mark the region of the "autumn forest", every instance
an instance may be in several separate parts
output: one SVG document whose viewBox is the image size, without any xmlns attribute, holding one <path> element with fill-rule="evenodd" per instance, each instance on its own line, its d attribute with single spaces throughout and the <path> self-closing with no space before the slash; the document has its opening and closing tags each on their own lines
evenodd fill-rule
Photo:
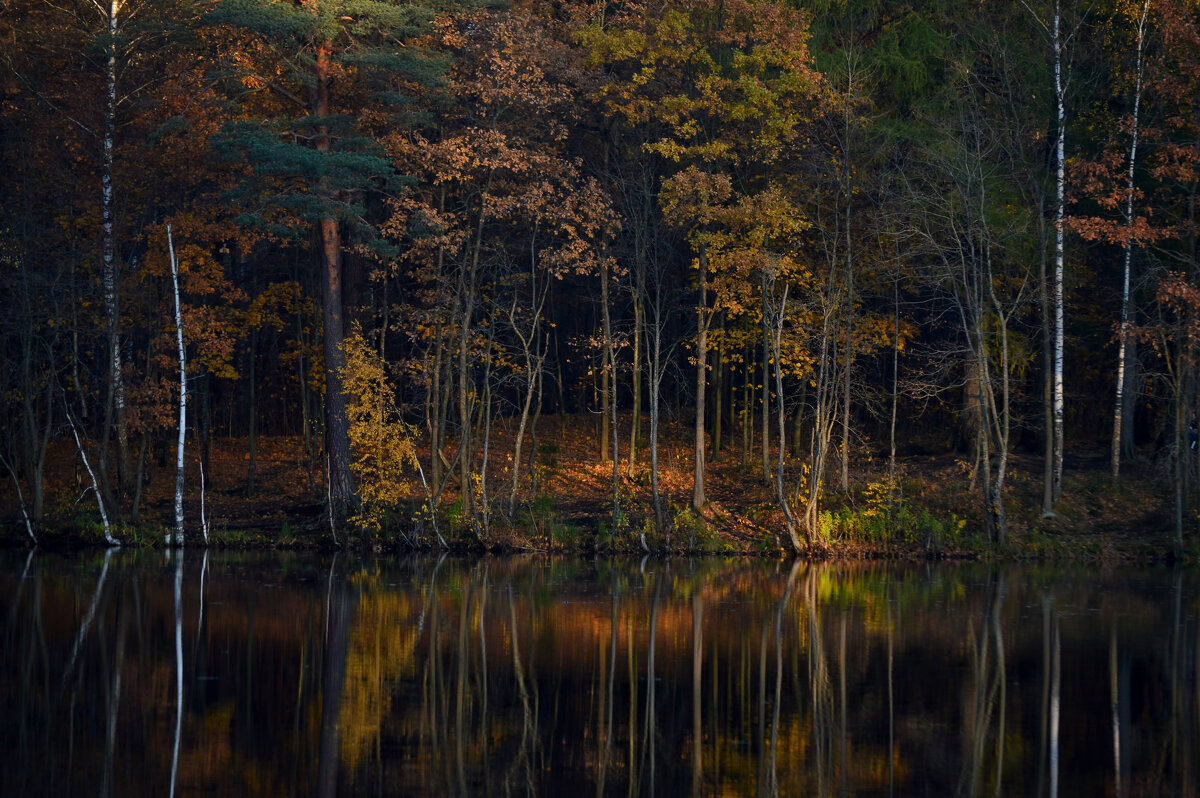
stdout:
<svg viewBox="0 0 1200 798">
<path fill-rule="evenodd" d="M 188 541 L 359 542 L 377 546 L 704 548 L 800 552 L 854 545 L 1051 545 L 1056 534 L 1120 521 L 1163 536 L 1164 550 L 1189 551 L 1200 505 L 1195 414 L 1200 395 L 1200 226 L 1200 7 L 1195 0 L 914 0 L 633 0 L 629 2 L 312 0 L 5 0 L 0 27 L 0 263 L 5 314 L 0 318 L 0 514 L 9 540 Z M 247 532 L 237 519 L 255 515 L 272 531 Z"/>
</svg>

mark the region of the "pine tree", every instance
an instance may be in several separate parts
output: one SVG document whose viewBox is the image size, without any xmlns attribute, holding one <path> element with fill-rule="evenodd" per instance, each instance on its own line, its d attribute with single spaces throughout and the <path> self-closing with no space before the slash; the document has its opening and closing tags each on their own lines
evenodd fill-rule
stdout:
<svg viewBox="0 0 1200 798">
<path fill-rule="evenodd" d="M 368 252 L 387 252 L 368 216 L 367 198 L 396 187 L 399 177 L 365 123 L 368 117 L 385 125 L 406 124 L 405 99 L 437 82 L 442 61 L 414 43 L 433 19 L 433 10 L 420 4 L 366 0 L 311 0 L 298 4 L 273 0 L 222 0 L 208 17 L 209 24 L 226 26 L 238 34 L 232 51 L 223 61 L 234 66 L 226 77 L 230 89 L 238 91 L 245 119 L 230 125 L 214 141 L 215 148 L 232 159 L 244 159 L 252 173 L 235 193 L 245 209 L 239 220 L 291 238 L 316 227 L 323 311 L 323 338 L 329 492 L 336 505 L 344 506 L 354 500 L 346 406 L 341 375 L 344 366 L 343 255 L 350 240 Z"/>
</svg>

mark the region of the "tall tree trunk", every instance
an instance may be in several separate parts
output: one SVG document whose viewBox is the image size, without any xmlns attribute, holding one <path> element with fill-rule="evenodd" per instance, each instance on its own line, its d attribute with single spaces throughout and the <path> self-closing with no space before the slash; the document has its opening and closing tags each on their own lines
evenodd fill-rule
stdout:
<svg viewBox="0 0 1200 798">
<path fill-rule="evenodd" d="M 849 489 L 850 419 L 852 364 L 853 360 L 853 325 L 855 294 L 853 262 L 853 239 L 851 229 L 852 214 L 851 153 L 851 112 L 854 93 L 852 54 L 847 51 L 847 86 L 845 126 L 844 169 L 845 229 L 846 242 L 845 261 L 847 294 L 843 370 L 843 379 L 840 490 L 845 494 Z"/>
<path fill-rule="evenodd" d="M 711 429 L 712 427 L 711 444 L 713 460 L 719 459 L 722 445 L 723 419 L 723 396 L 725 388 L 725 354 L 724 350 L 725 340 L 725 321 L 723 313 L 720 330 L 721 334 L 720 341 L 715 351 L 716 359 L 713 369 L 714 376 Z"/>
<path fill-rule="evenodd" d="M 1064 384 L 1063 380 L 1064 318 L 1063 294 L 1065 199 L 1065 148 L 1066 120 L 1064 103 L 1065 89 L 1062 69 L 1061 0 L 1055 0 L 1053 27 L 1054 73 L 1057 124 L 1056 157 L 1055 259 L 1053 293 L 1054 323 L 1053 398 L 1053 450 L 1052 499 L 1055 504 L 1061 498 L 1062 488 L 1064 445 Z"/>
<path fill-rule="evenodd" d="M 1118 340 L 1118 357 L 1111 456 L 1111 474 L 1114 485 L 1118 484 L 1122 447 L 1123 422 L 1126 402 L 1125 398 L 1129 332 L 1134 217 L 1133 207 L 1136 158 L 1139 136 L 1139 115 L 1142 92 L 1144 40 L 1150 2 L 1145 0 L 1137 26 L 1136 74 L 1125 205 L 1126 239 L 1124 243 L 1121 316 Z"/>
<path fill-rule="evenodd" d="M 458 406 L 460 422 L 459 460 L 460 488 L 464 515 L 475 523 L 476 516 L 475 497 L 472 472 L 473 456 L 472 446 L 473 428 L 470 391 L 469 356 L 470 336 L 476 301 L 477 278 L 485 216 L 482 206 L 476 227 L 473 249 L 466 257 L 464 283 L 459 286 L 459 294 L 463 303 L 461 307 L 457 379 L 458 387 Z"/>
<path fill-rule="evenodd" d="M 611 421 L 610 416 L 611 380 L 608 355 L 607 336 L 605 336 L 605 343 L 602 347 L 601 358 L 600 383 L 600 422 L 601 426 L 599 446 L 600 462 L 606 463 L 610 462 L 610 448 L 609 444 L 611 433 L 610 427 Z M 605 303 L 605 313 L 607 316 L 607 298 L 601 301 Z M 603 287 L 601 293 L 606 293 Z M 602 277 L 602 284 L 606 281 Z"/>
<path fill-rule="evenodd" d="M 889 510 L 894 507 L 894 493 L 897 487 L 896 466 L 896 429 L 898 402 L 898 363 L 900 344 L 899 279 L 894 282 L 894 330 L 892 362 L 891 408 L 889 431 L 889 463 L 888 468 L 889 480 Z"/>
<path fill-rule="evenodd" d="M 297 376 L 299 388 L 302 426 L 302 436 L 307 463 L 307 472 L 310 492 L 314 497 L 318 495 L 315 480 L 315 469 L 316 455 L 313 430 L 314 424 L 310 394 L 308 367 L 305 356 L 307 342 L 305 332 L 305 326 L 300 303 L 297 301 L 297 311 L 295 317 L 295 331 L 297 346 Z M 299 294 L 299 281 L 296 282 L 298 296 Z"/>
<path fill-rule="evenodd" d="M 532 316 L 527 333 L 518 323 L 517 304 L 515 296 L 509 314 L 510 325 L 521 343 L 526 375 L 525 393 L 517 432 L 515 437 L 512 467 L 512 477 L 508 508 L 509 515 L 514 514 L 516 497 L 518 491 L 523 443 L 534 399 L 541 381 L 541 374 L 548 347 L 541 335 L 541 315 L 547 293 L 548 283 L 544 281 L 540 286 L 538 282 L 536 248 L 536 228 L 530 243 L 529 285 Z"/>
<path fill-rule="evenodd" d="M 619 446 L 616 414 L 617 408 L 617 387 L 615 354 L 612 335 L 611 314 L 609 304 L 609 268 L 607 263 L 602 263 L 601 268 L 602 300 L 605 361 L 604 365 L 605 383 L 605 408 L 607 412 L 605 420 L 611 434 L 612 494 L 612 513 L 613 535 L 615 536 L 620 513 L 619 504 L 620 497 L 619 474 Z"/>
<path fill-rule="evenodd" d="M 1054 517 L 1054 444 L 1053 399 L 1054 394 L 1053 367 L 1053 342 L 1054 336 L 1052 323 L 1050 278 L 1047 266 L 1047 241 L 1044 222 L 1039 221 L 1042 242 L 1039 269 L 1039 296 L 1042 336 L 1042 360 L 1043 366 L 1042 387 L 1043 445 L 1043 463 L 1042 518 Z"/>
<path fill-rule="evenodd" d="M 820 540 L 821 534 L 819 508 L 825 465 L 832 436 L 836 406 L 834 379 L 836 352 L 836 342 L 832 341 L 835 314 L 832 273 L 826 287 L 825 302 L 826 307 L 819 336 L 819 354 L 817 364 L 814 424 L 811 438 L 807 490 L 804 518 L 804 526 L 809 543 Z"/>
<path fill-rule="evenodd" d="M 184 523 L 183 500 L 187 404 L 188 399 L 186 365 L 186 353 L 183 334 L 183 323 L 181 309 L 178 278 L 178 268 L 173 245 L 171 226 L 166 226 L 173 289 L 180 386 L 175 492 L 175 537 L 173 544 L 178 547 L 184 546 Z M 166 541 L 167 545 L 172 544 L 169 534 Z"/>
<path fill-rule="evenodd" d="M 1008 331 L 1008 316 L 995 293 L 996 281 L 993 274 L 990 245 L 986 241 L 982 249 L 985 254 L 986 268 L 984 284 L 998 328 L 1000 342 L 1001 396 L 1000 407 L 996 406 L 995 393 L 987 357 L 982 366 L 988 385 L 989 415 L 995 428 L 998 448 L 995 476 L 991 485 L 994 534 L 992 540 L 1002 545 L 1007 542 L 1008 528 L 1004 496 L 1011 437 L 1011 396 L 1010 359 L 1011 355 Z"/>
<path fill-rule="evenodd" d="M 753 369 L 751 356 L 753 351 L 748 342 L 745 347 L 743 362 L 744 371 L 743 380 L 743 393 L 741 405 L 742 445 L 741 465 L 747 465 L 752 447 L 753 405 L 752 379 Z"/>
<path fill-rule="evenodd" d="M 633 355 L 631 377 L 631 385 L 632 401 L 627 475 L 631 477 L 635 474 L 638 447 L 642 444 L 641 422 L 642 406 L 642 364 L 641 349 L 644 337 L 643 332 L 645 311 L 643 303 L 644 293 L 644 277 L 638 276 L 636 280 L 635 292 L 633 301 L 634 321 Z M 638 265 L 639 272 L 644 267 Z"/>
<path fill-rule="evenodd" d="M 116 129 L 118 72 L 117 63 L 117 37 L 120 32 L 123 0 L 110 0 L 108 18 L 109 39 L 106 45 L 108 51 L 105 70 L 106 96 L 102 145 L 102 275 L 109 363 L 108 386 L 108 419 L 105 427 L 115 427 L 118 446 L 118 483 L 123 493 L 128 488 L 130 479 L 126 394 L 121 365 L 118 282 L 115 234 L 115 209 L 114 156 Z M 102 471 L 108 455 L 101 454 Z"/>
<path fill-rule="evenodd" d="M 702 510 L 706 502 L 705 489 L 705 392 L 707 377 L 707 337 L 709 312 L 707 306 L 707 254 L 706 249 L 702 244 L 698 259 L 700 296 L 697 308 L 696 391 L 696 408 L 694 436 L 694 476 L 692 500 L 692 508 L 697 511 Z"/>
<path fill-rule="evenodd" d="M 440 493 L 442 483 L 444 434 L 446 417 L 442 409 L 444 405 L 442 398 L 443 388 L 442 377 L 446 346 L 444 340 L 443 317 L 439 314 L 434 326 L 435 336 L 433 362 L 430 372 L 430 390 L 427 396 L 426 408 L 427 426 L 430 437 L 430 470 L 432 483 L 436 492 Z M 445 259 L 445 249 L 439 246 L 436 258 L 436 273 L 439 287 L 443 284 Z M 445 186 L 438 193 L 438 209 L 441 214 L 445 209 Z"/>
<path fill-rule="evenodd" d="M 778 450 L 775 477 L 776 497 L 784 514 L 787 537 L 780 536 L 780 543 L 786 543 L 796 555 L 802 552 L 804 542 L 798 536 L 796 520 L 784 484 L 784 462 L 787 449 L 783 384 L 781 341 L 786 312 L 789 285 L 785 284 L 778 305 L 772 300 L 770 308 L 772 360 L 774 364 L 775 399 L 778 437 Z M 764 441 L 764 448 L 768 448 Z"/>
<path fill-rule="evenodd" d="M 258 399 L 256 367 L 257 363 L 257 330 L 252 326 L 246 329 L 247 389 L 249 393 L 248 401 L 247 434 L 248 456 L 245 491 L 247 496 L 252 496 L 256 490 L 258 430 L 257 425 L 257 403 Z M 250 296 L 259 296 L 257 269 L 250 269 Z M 243 274 L 247 270 L 246 255 L 244 248 L 238 247 L 238 267 Z M 201 456 L 201 468 L 207 471 L 209 464 L 206 456 Z"/>
<path fill-rule="evenodd" d="M 663 294 L 661 283 L 656 282 L 654 301 L 652 308 L 653 318 L 652 325 L 648 330 L 650 341 L 649 364 L 650 368 L 649 383 L 650 418 L 650 468 L 652 499 L 656 530 L 668 535 L 659 479 L 658 454 L 661 387 L 664 370 L 662 359 L 662 337 L 664 322 Z M 643 534 L 642 540 L 643 548 L 647 548 Z"/>
<path fill-rule="evenodd" d="M 342 246 L 339 222 L 330 215 L 320 219 L 323 319 L 323 335 L 326 388 L 326 441 L 328 457 L 328 494 L 335 510 L 341 510 L 353 503 L 355 496 L 352 474 L 348 418 L 341 374 L 345 366 L 345 354 L 342 348 L 344 337 L 342 262 Z M 326 119 L 330 115 L 329 98 L 331 44 L 323 41 L 317 48 L 315 118 Z M 317 150 L 327 154 L 330 150 L 331 143 L 327 124 L 317 126 Z"/>
<path fill-rule="evenodd" d="M 762 415 L 761 420 L 761 464 L 763 481 L 769 483 L 771 479 L 770 452 L 770 360 L 769 352 L 770 346 L 770 326 L 765 316 L 763 317 L 762 338 L 761 374 L 762 375 L 761 396 Z M 766 303 L 766 289 L 765 282 L 762 288 L 762 302 Z"/>
</svg>

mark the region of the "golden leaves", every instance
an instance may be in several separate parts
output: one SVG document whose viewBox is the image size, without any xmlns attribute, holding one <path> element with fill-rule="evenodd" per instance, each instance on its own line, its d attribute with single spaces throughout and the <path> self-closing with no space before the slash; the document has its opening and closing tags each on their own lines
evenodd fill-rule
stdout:
<svg viewBox="0 0 1200 798">
<path fill-rule="evenodd" d="M 351 466 L 357 480 L 361 507 L 351 521 L 367 529 L 381 529 L 388 511 L 394 509 L 409 493 L 410 487 L 404 473 L 416 464 L 415 431 L 401 420 L 395 401 L 395 394 L 387 375 L 385 364 L 374 348 L 369 345 L 357 325 L 341 345 L 346 357 L 346 364 L 341 373 L 346 401 L 353 460 Z"/>
</svg>

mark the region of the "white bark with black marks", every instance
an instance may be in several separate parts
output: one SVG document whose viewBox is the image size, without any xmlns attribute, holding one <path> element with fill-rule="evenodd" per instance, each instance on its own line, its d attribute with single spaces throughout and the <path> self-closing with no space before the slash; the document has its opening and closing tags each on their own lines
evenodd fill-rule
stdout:
<svg viewBox="0 0 1200 798">
<path fill-rule="evenodd" d="M 1144 0 L 1137 26 L 1135 84 L 1128 166 L 1125 211 L 1126 235 L 1123 254 L 1123 274 L 1121 315 L 1118 339 L 1118 356 L 1111 458 L 1111 475 L 1115 485 L 1119 480 L 1124 414 L 1127 361 L 1129 346 L 1133 235 L 1135 219 L 1133 210 L 1136 160 L 1139 137 L 1139 117 L 1142 92 L 1145 35 L 1150 5 L 1149 0 Z"/>
<path fill-rule="evenodd" d="M 187 401 L 186 352 L 183 335 L 183 328 L 178 279 L 178 266 L 173 245 L 171 228 L 168 223 L 166 230 L 173 291 L 178 353 L 180 387 L 175 496 L 175 534 L 173 542 L 168 532 L 165 541 L 167 545 L 184 546 L 184 536 L 183 489 L 184 485 Z"/>
</svg>

